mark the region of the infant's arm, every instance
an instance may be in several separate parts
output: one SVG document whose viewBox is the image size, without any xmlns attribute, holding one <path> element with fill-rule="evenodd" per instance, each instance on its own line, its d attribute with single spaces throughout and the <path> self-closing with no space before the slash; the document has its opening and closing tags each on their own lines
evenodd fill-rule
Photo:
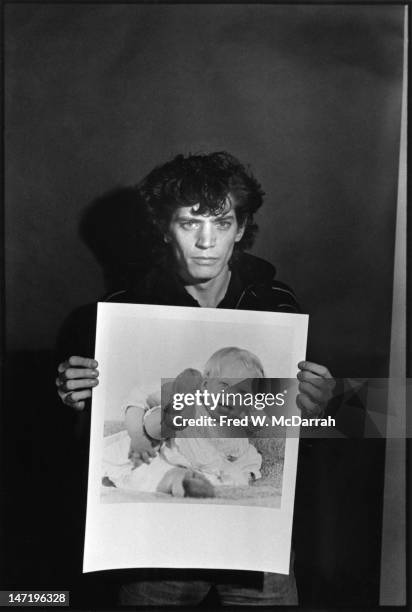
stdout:
<svg viewBox="0 0 412 612">
<path fill-rule="evenodd" d="M 131 448 L 135 451 L 150 450 L 159 443 L 159 439 L 152 438 L 145 429 L 145 417 L 147 412 L 145 408 L 142 406 L 129 405 L 126 409 L 125 416 L 125 425 L 131 441 Z"/>
<path fill-rule="evenodd" d="M 124 417 L 124 423 L 132 443 L 134 450 L 140 450 L 143 443 L 143 449 L 150 449 L 152 440 L 146 438 L 143 422 L 144 415 L 152 405 L 148 402 L 149 396 L 142 390 L 140 386 L 135 385 L 123 399 L 121 406 Z"/>
<path fill-rule="evenodd" d="M 124 403 L 125 411 L 125 425 L 131 440 L 131 453 L 150 452 L 155 447 L 160 445 L 161 441 L 174 436 L 176 431 L 184 429 L 186 425 L 180 426 L 174 425 L 173 418 L 176 414 L 171 401 L 174 393 L 182 394 L 195 391 L 201 386 L 202 376 L 197 370 L 188 368 L 182 371 L 176 378 L 169 390 L 171 395 L 167 404 L 162 412 L 162 396 L 160 392 L 155 392 L 145 396 L 136 386 L 131 392 Z M 185 408 L 189 411 L 194 414 L 194 407 Z"/>
<path fill-rule="evenodd" d="M 130 438 L 130 448 L 128 456 L 129 459 L 133 464 L 135 468 L 144 463 L 150 463 L 151 459 L 156 456 L 157 452 L 156 445 L 153 440 L 146 436 L 143 429 L 143 417 L 145 412 L 145 408 L 141 406 L 132 406 L 126 407 L 125 418 L 125 423 L 128 434 Z"/>
</svg>

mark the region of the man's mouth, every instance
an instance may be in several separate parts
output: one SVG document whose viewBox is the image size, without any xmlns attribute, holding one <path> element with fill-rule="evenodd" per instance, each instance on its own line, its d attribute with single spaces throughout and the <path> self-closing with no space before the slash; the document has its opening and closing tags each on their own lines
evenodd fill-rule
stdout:
<svg viewBox="0 0 412 612">
<path fill-rule="evenodd" d="M 212 257 L 193 257 L 192 259 L 199 265 L 204 265 L 209 266 L 207 265 L 212 265 L 218 261 L 218 258 Z"/>
</svg>

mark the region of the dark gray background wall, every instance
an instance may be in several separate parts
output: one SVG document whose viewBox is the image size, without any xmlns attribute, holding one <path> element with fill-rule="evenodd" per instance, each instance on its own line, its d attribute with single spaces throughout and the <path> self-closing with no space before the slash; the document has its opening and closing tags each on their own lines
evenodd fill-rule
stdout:
<svg viewBox="0 0 412 612">
<path fill-rule="evenodd" d="M 163 5 L 79 4 L 8 4 L 5 8 L 6 285 L 7 381 L 5 397 L 3 459 L 3 504 L 8 515 L 2 587 L 58 586 L 72 589 L 73 606 L 81 608 L 116 605 L 109 576 L 80 576 L 83 509 L 79 499 L 83 491 L 70 414 L 56 400 L 52 351 L 61 323 L 73 308 L 102 296 L 107 288 L 102 268 L 80 235 L 79 226 L 85 210 L 111 189 L 134 184 L 155 165 L 180 152 L 226 149 L 251 165 L 268 195 L 259 217 L 261 228 L 254 252 L 276 264 L 279 278 L 294 287 L 305 310 L 311 314 L 309 354 L 338 375 L 379 377 L 387 374 L 392 294 L 393 250 L 399 143 L 402 62 L 403 7 L 395 6 Z M 297 493 L 295 546 L 301 602 L 317 606 L 377 604 L 379 595 L 381 513 L 384 447 L 381 440 L 323 441 L 301 456 Z M 126 202 L 118 200 L 107 240 L 123 255 L 124 215 L 116 216 Z"/>
<path fill-rule="evenodd" d="M 8 5 L 5 10 L 6 136 L 6 270 L 8 347 L 13 350 L 52 348 L 59 327 L 70 309 L 101 296 L 105 290 L 101 268 L 78 234 L 79 220 L 87 204 L 113 187 L 136 183 L 150 168 L 179 152 L 226 149 L 251 165 L 267 194 L 255 253 L 277 264 L 279 278 L 294 287 L 305 310 L 312 313 L 310 349 L 314 357 L 347 374 L 380 376 L 385 371 L 388 350 L 401 91 L 402 7 L 227 5 L 35 5 Z"/>
</svg>

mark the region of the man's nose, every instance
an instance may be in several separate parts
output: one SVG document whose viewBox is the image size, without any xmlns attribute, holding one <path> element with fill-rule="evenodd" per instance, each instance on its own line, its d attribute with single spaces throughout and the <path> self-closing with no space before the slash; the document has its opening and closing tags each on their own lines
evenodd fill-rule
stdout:
<svg viewBox="0 0 412 612">
<path fill-rule="evenodd" d="M 197 237 L 196 245 L 198 248 L 207 249 L 215 246 L 216 242 L 215 228 L 208 224 L 203 224 L 199 229 Z"/>
</svg>

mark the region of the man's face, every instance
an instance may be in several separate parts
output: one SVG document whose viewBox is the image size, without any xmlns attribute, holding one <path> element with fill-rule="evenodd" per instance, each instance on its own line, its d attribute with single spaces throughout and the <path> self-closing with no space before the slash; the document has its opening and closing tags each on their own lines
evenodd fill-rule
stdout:
<svg viewBox="0 0 412 612">
<path fill-rule="evenodd" d="M 166 238 L 172 248 L 178 270 L 184 281 L 191 283 L 199 283 L 214 279 L 227 269 L 235 243 L 241 240 L 244 232 L 244 226 L 239 226 L 233 206 L 228 199 L 226 209 L 220 215 L 197 215 L 198 206 L 190 207 L 179 207 L 173 213 Z"/>
</svg>

